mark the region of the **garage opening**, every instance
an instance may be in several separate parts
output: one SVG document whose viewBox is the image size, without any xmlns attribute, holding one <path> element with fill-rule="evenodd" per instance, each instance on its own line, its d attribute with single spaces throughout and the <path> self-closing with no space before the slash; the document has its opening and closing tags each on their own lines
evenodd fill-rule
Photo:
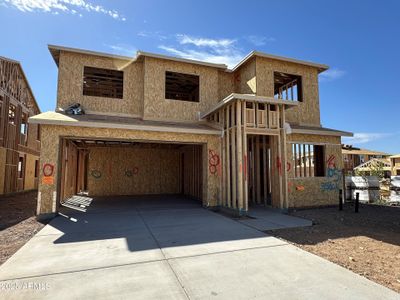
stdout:
<svg viewBox="0 0 400 300">
<path fill-rule="evenodd" d="M 125 141 L 77 139 L 66 139 L 61 140 L 60 157 L 61 161 L 60 180 L 60 203 L 64 206 L 84 211 L 90 204 L 92 198 L 103 196 L 131 196 L 154 195 L 181 195 L 189 199 L 196 199 L 201 204 L 203 197 L 203 150 L 204 144 L 188 144 L 168 143 Z"/>
</svg>

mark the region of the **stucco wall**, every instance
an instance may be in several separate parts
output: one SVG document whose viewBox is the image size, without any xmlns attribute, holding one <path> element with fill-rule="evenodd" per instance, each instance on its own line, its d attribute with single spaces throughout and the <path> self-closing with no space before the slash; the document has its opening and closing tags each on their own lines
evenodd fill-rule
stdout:
<svg viewBox="0 0 400 300">
<path fill-rule="evenodd" d="M 207 183 L 203 187 L 203 205 L 216 206 L 220 200 L 220 186 L 221 180 L 218 174 L 214 174 L 210 173 L 208 163 L 209 150 L 213 150 L 216 154 L 220 155 L 221 151 L 220 137 L 213 135 L 178 133 L 156 132 L 130 130 L 112 129 L 94 128 L 74 127 L 47 125 L 42 125 L 42 149 L 40 161 L 41 167 L 45 163 L 53 164 L 55 168 L 54 182 L 51 184 L 43 184 L 43 169 L 40 170 L 39 190 L 40 196 L 40 207 L 39 211 L 41 214 L 54 212 L 53 207 L 53 199 L 57 198 L 57 186 L 59 167 L 59 147 L 60 137 L 66 136 L 73 137 L 103 138 L 124 139 L 143 141 L 159 141 L 170 142 L 199 143 L 207 145 L 206 151 L 203 151 L 203 170 L 208 170 L 203 173 L 203 181 Z"/>
<path fill-rule="evenodd" d="M 135 115 L 141 115 L 142 111 L 143 95 L 143 64 L 140 62 L 134 62 L 110 58 L 61 51 L 59 62 L 57 107 L 66 108 L 71 104 L 77 102 L 81 104 L 84 109 L 99 113 L 109 113 Z M 104 68 L 124 71 L 123 99 L 118 99 L 101 97 L 83 96 L 83 74 L 84 66 L 88 66 L 100 68 Z"/>
<path fill-rule="evenodd" d="M 317 69 L 309 66 L 301 65 L 288 62 L 283 62 L 261 57 L 256 57 L 257 95 L 262 96 L 274 97 L 274 72 L 276 71 L 302 76 L 303 101 L 296 107 L 291 108 L 286 111 L 286 122 L 314 125 L 320 125 L 319 91 L 318 90 L 318 74 Z"/>
<path fill-rule="evenodd" d="M 288 135 L 287 144 L 287 156 L 289 165 L 287 165 L 288 173 L 288 184 L 289 208 L 310 207 L 328 205 L 334 205 L 338 203 L 339 199 L 339 189 L 342 189 L 342 178 L 341 171 L 343 167 L 342 154 L 341 150 L 340 137 L 297 134 Z M 325 145 L 325 177 L 295 177 L 293 166 L 294 162 L 290 146 L 291 142 L 302 143 L 300 142 Z"/>
</svg>

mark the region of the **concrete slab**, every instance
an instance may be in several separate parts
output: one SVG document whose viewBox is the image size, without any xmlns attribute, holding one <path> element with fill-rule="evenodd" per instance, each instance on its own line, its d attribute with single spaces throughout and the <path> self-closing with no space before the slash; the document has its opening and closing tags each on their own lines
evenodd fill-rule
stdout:
<svg viewBox="0 0 400 300">
<path fill-rule="evenodd" d="M 304 227 L 308 226 L 312 226 L 312 221 L 300 218 L 287 215 L 276 211 L 271 209 L 262 208 L 249 209 L 249 214 L 250 218 L 238 220 L 241 223 L 254 228 L 261 231 L 273 230 L 285 228 Z"/>
<path fill-rule="evenodd" d="M 185 294 L 176 277 L 166 261 L 144 263 L 115 267 L 90 270 L 38 277 L 34 277 L 26 279 L 9 281 L 0 283 L 5 287 L 9 284 L 12 286 L 18 285 L 19 289 L 7 289 L 5 288 L 0 291 L 1 298 L 10 300 L 14 299 L 18 300 L 31 299 L 55 299 L 59 300 L 66 299 L 148 299 L 188 299 Z M 34 284 L 42 284 L 43 289 L 28 288 Z"/>
<path fill-rule="evenodd" d="M 256 298 L 263 299 L 353 299 L 369 299 L 373 300 L 380 299 L 399 299 L 399 295 L 394 292 L 323 259 L 290 245 L 243 250 L 185 258 L 170 259 L 169 263 L 176 273 L 191 299 L 252 299 Z"/>
<path fill-rule="evenodd" d="M 154 236 L 162 250 L 166 258 L 180 257 L 198 255 L 203 255 L 213 253 L 222 252 L 259 247 L 267 247 L 286 244 L 286 242 L 267 235 L 263 233 L 242 225 L 230 219 L 219 216 L 220 218 L 209 219 L 201 225 L 195 224 L 188 224 L 184 226 L 151 227 L 151 230 Z"/>
<path fill-rule="evenodd" d="M 70 216 L 74 216 L 78 221 L 73 223 L 62 216 L 55 219 L 33 238 L 0 268 L 0 280 L 9 279 L 0 283 L 0 297 L 7 299 L 118 299 L 201 299 L 205 298 L 236 299 L 260 298 L 280 299 L 400 299 L 398 294 L 323 259 L 306 252 L 240 222 L 203 209 L 189 201 L 187 205 L 182 204 L 182 198 L 172 199 L 172 209 L 166 208 L 168 198 L 161 197 L 158 205 L 155 197 L 149 197 L 150 204 L 146 208 L 144 197 L 135 202 L 130 196 L 92 203 L 92 207 L 85 213 L 66 211 Z M 281 222 L 282 218 L 270 213 L 267 218 L 259 217 L 260 223 L 270 220 Z M 284 222 L 288 227 L 292 223 L 284 218 Z M 35 290 L 36 286 L 42 287 L 46 288 Z"/>
<path fill-rule="evenodd" d="M 25 277 L 46 275 L 67 272 L 78 271 L 95 268 L 101 268 L 120 265 L 160 260 L 165 259 L 162 253 L 155 241 L 147 229 L 137 229 L 128 232 L 124 231 L 118 234 L 114 233 L 85 233 L 75 233 L 63 235 L 45 235 L 37 236 L 33 238 L 1 267 L 0 280 L 4 280 Z"/>
<path fill-rule="evenodd" d="M 134 210 L 128 211 L 126 210 L 122 213 L 113 213 L 109 214 L 103 210 L 103 213 L 82 213 L 70 212 L 64 215 L 66 217 L 59 216 L 52 220 L 49 225 L 44 227 L 38 234 L 39 235 L 59 234 L 102 232 L 116 232 L 127 231 L 137 229 L 146 229 L 146 228 L 138 212 Z"/>
</svg>

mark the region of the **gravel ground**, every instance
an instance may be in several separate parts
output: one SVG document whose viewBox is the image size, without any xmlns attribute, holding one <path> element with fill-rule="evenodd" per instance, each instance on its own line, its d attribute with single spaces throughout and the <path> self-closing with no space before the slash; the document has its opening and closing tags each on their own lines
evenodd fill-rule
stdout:
<svg viewBox="0 0 400 300">
<path fill-rule="evenodd" d="M 39 222 L 35 219 L 36 202 L 37 192 L 29 192 L 27 193 L 19 194 L 12 196 L 4 197 L 0 197 L 0 265 L 2 264 L 10 257 L 41 229 L 46 225 Z"/>
<path fill-rule="evenodd" d="M 302 228 L 276 230 L 266 232 L 288 241 L 305 250 L 325 258 L 369 279 L 396 291 L 400 293 L 400 207 L 387 207 L 372 205 L 360 205 L 360 212 L 356 214 L 352 205 L 346 204 L 343 212 L 335 208 L 325 208 L 295 211 L 290 214 L 292 215 L 313 220 L 315 226 Z"/>
</svg>

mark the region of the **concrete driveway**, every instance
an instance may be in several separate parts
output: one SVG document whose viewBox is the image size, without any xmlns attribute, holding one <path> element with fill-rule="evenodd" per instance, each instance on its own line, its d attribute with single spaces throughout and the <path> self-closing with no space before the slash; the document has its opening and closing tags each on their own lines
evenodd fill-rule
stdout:
<svg viewBox="0 0 400 300">
<path fill-rule="evenodd" d="M 400 299 L 398 294 L 319 257 L 299 249 L 283 241 L 265 234 L 249 226 L 204 209 L 189 200 L 172 197 L 157 198 L 147 197 L 137 198 L 122 197 L 96 200 L 86 213 L 66 212 L 68 217 L 59 216 L 46 226 L 0 268 L 0 298 L 7 299 L 190 299 L 247 299 L 252 298 L 277 299 Z"/>
</svg>

